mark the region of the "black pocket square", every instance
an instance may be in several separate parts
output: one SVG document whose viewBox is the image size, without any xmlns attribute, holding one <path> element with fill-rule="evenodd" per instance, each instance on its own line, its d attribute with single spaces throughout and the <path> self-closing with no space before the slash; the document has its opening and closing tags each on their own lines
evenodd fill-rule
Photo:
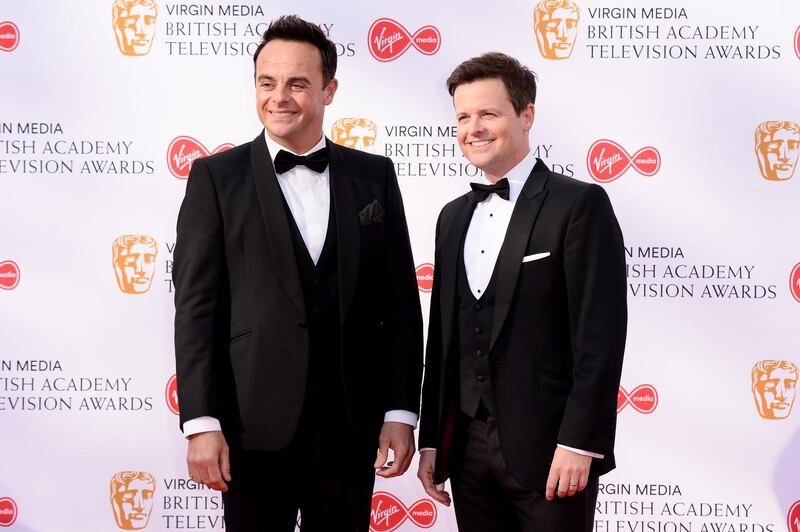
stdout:
<svg viewBox="0 0 800 532">
<path fill-rule="evenodd" d="M 378 199 L 374 199 L 371 203 L 367 204 L 358 214 L 360 225 L 363 226 L 371 225 L 383 222 L 383 209 Z"/>
</svg>

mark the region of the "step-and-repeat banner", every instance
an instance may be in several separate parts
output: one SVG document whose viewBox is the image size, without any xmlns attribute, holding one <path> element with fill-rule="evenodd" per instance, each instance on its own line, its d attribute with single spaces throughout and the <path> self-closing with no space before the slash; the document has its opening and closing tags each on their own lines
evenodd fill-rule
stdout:
<svg viewBox="0 0 800 532">
<path fill-rule="evenodd" d="M 800 409 L 795 398 L 800 354 L 797 338 L 800 313 L 800 102 L 800 5 L 797 1 L 687 0 L 408 1 L 400 3 L 342 1 L 184 2 L 170 0 L 6 1 L 0 12 L 0 527 L 37 532 L 81 531 L 223 529 L 221 496 L 187 479 L 184 440 L 178 428 L 174 373 L 172 260 L 176 217 L 192 161 L 252 139 L 260 132 L 254 101 L 252 54 L 269 20 L 291 12 L 318 23 L 337 45 L 339 90 L 326 113 L 325 132 L 336 142 L 393 158 L 407 210 L 424 314 L 428 312 L 432 274 L 434 224 L 440 208 L 482 175 L 457 149 L 453 108 L 443 82 L 460 61 L 490 50 L 510 53 L 537 72 L 540 86 L 530 146 L 554 170 L 606 188 L 625 234 L 628 267 L 629 335 L 618 405 L 617 470 L 601 479 L 595 532 L 800 532 Z M 418 484 L 415 464 L 401 479 L 377 479 L 372 514 L 372 531 L 456 530 L 452 510 L 433 504 Z"/>
</svg>

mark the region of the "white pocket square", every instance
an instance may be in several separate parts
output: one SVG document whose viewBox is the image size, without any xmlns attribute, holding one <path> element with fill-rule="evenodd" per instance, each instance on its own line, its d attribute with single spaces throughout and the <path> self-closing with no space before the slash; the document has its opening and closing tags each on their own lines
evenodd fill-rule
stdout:
<svg viewBox="0 0 800 532">
<path fill-rule="evenodd" d="M 522 262 L 523 263 L 529 262 L 541 259 L 548 257 L 552 253 L 548 252 L 541 252 L 543 253 L 538 253 L 530 255 L 523 257 Z"/>
</svg>

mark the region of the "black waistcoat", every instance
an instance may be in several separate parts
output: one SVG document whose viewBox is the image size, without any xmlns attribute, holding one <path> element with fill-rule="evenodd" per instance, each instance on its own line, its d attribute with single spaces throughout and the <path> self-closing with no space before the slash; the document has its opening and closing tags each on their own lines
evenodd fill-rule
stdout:
<svg viewBox="0 0 800 532">
<path fill-rule="evenodd" d="M 309 365 L 307 386 L 315 388 L 324 388 L 328 390 L 341 390 L 343 385 L 341 375 L 338 264 L 336 222 L 333 198 L 331 197 L 328 225 L 324 245 L 316 266 L 310 255 L 289 207 L 283 198 L 288 220 L 304 297 L 306 312 L 306 321 L 309 333 Z"/>
<path fill-rule="evenodd" d="M 494 271 L 484 293 L 476 299 L 469 287 L 463 256 L 463 240 L 459 255 L 457 284 L 458 304 L 458 322 L 460 357 L 460 410 L 471 417 L 475 417 L 481 402 L 490 414 L 494 412 L 489 363 L 489 348 L 495 303 L 496 284 Z"/>
</svg>

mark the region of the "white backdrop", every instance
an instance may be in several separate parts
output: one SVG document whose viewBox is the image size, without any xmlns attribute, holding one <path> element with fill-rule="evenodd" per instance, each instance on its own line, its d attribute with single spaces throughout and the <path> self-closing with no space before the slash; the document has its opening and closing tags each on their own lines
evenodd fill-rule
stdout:
<svg viewBox="0 0 800 532">
<path fill-rule="evenodd" d="M 794 403 L 800 310 L 799 173 L 794 171 L 799 148 L 800 2 L 687 1 L 578 0 L 577 24 L 543 31 L 543 43 L 559 37 L 574 45 L 569 58 L 551 59 L 537 44 L 533 12 L 538 1 L 377 3 L 293 1 L 191 4 L 160 0 L 120 32 L 120 42 L 135 42 L 132 50 L 118 47 L 112 2 L 5 1 L 0 8 L 0 490 L 0 526 L 21 531 L 111 531 L 126 527 L 150 530 L 222 529 L 220 496 L 186 481 L 185 444 L 166 388 L 173 373 L 171 263 L 176 217 L 192 157 L 251 140 L 261 129 L 255 112 L 251 54 L 266 21 L 290 12 L 321 24 L 340 50 L 339 90 L 326 115 L 326 133 L 341 118 L 364 118 L 375 124 L 373 152 L 390 155 L 397 166 L 417 265 L 433 262 L 433 228 L 440 207 L 480 177 L 460 154 L 451 131 L 455 118 L 443 81 L 461 60 L 492 50 L 510 53 L 537 72 L 540 85 L 531 145 L 552 168 L 582 180 L 603 182 L 623 228 L 628 253 L 630 320 L 617 435 L 618 469 L 602 479 L 595 531 L 800 532 L 800 411 Z M 452 510 L 430 505 L 415 476 L 416 462 L 404 478 L 376 481 L 373 521 L 374 531 L 456 530 Z M 792 362 L 763 375 L 769 410 L 759 411 L 752 387 L 751 368 L 762 359 Z M 110 496 L 111 478 L 123 471 L 140 472 L 141 501 Z M 112 245 L 122 235 L 147 235 L 138 247 L 122 248 L 115 263 Z M 378 49 L 371 28 L 400 38 L 391 49 Z M 132 524 L 115 519 L 115 508 L 142 507 Z M 789 122 L 769 129 L 757 148 L 755 130 L 766 121 Z M 419 39 L 399 56 L 404 41 Z M 429 294 L 420 293 L 425 316 Z"/>
</svg>

